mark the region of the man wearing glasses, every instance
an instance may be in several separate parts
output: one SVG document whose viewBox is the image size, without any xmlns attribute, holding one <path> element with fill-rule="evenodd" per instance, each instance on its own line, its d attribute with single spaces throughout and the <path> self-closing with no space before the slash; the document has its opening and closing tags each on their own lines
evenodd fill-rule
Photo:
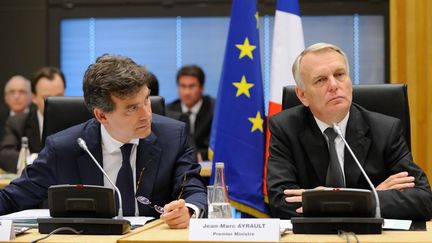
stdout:
<svg viewBox="0 0 432 243">
<path fill-rule="evenodd" d="M 37 206 L 47 195 L 48 187 L 55 184 L 85 184 L 111 186 L 88 155 L 79 146 L 75 140 L 82 138 L 87 144 L 89 150 L 101 164 L 108 175 L 121 191 L 124 216 L 142 215 L 158 217 L 162 213 L 160 217 L 172 228 L 184 228 L 188 226 L 191 214 L 205 215 L 207 206 L 205 186 L 199 174 L 200 168 L 194 157 L 194 150 L 188 145 L 185 124 L 168 118 L 152 114 L 149 95 L 148 82 L 149 76 L 147 70 L 127 57 L 104 55 L 97 59 L 95 64 L 90 65 L 85 74 L 83 84 L 84 98 L 87 106 L 95 118 L 51 136 L 47 138 L 46 145 L 32 165 L 27 167 L 21 176 L 0 192 L 0 215 Z M 142 202 L 138 204 L 136 198 L 149 200 Z M 163 206 L 163 210 L 156 210 L 157 205 Z"/>
</svg>

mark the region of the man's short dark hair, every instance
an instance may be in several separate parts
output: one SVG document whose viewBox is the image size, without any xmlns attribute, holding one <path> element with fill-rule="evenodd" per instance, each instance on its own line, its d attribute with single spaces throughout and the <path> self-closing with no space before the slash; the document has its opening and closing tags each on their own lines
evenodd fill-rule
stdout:
<svg viewBox="0 0 432 243">
<path fill-rule="evenodd" d="M 181 76 L 192 76 L 197 78 L 199 82 L 201 87 L 203 87 L 205 83 L 205 76 L 204 72 L 199 66 L 195 65 L 185 65 L 187 66 L 183 66 L 177 73 L 176 81 L 178 85 L 178 83 Z"/>
<path fill-rule="evenodd" d="M 127 57 L 104 54 L 98 58 L 95 63 L 89 66 L 85 73 L 83 81 L 83 90 L 85 102 L 87 107 L 93 115 L 94 108 L 98 108 L 105 112 L 112 112 L 115 108 L 115 104 L 111 97 L 114 96 L 121 99 L 135 95 L 139 92 L 144 85 L 148 86 L 149 74 L 145 67 L 137 64 L 131 59 Z"/>
<path fill-rule="evenodd" d="M 33 94 L 36 94 L 36 86 L 40 79 L 45 78 L 50 79 L 48 80 L 53 80 L 56 74 L 60 76 L 63 82 L 64 86 L 65 89 L 66 87 L 66 81 L 65 77 L 63 73 L 59 68 L 53 67 L 43 67 L 39 69 L 38 69 L 33 75 L 31 79 L 31 89 Z"/>
</svg>

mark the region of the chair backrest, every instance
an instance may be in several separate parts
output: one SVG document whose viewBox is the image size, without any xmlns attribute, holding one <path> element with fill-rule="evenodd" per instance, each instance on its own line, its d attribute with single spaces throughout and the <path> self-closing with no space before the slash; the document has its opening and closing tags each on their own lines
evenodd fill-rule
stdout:
<svg viewBox="0 0 432 243">
<path fill-rule="evenodd" d="M 152 112 L 156 114 L 165 116 L 166 115 L 165 106 L 165 101 L 163 97 L 161 96 L 150 96 Z"/>
<path fill-rule="evenodd" d="M 84 101 L 84 97 L 49 97 L 45 99 L 44 118 L 42 138 L 42 144 L 45 144 L 46 137 L 53 134 L 70 127 L 84 122 L 93 117 L 93 116 L 87 108 Z M 165 115 L 165 102 L 163 97 L 157 96 L 150 96 L 152 112 L 161 115 Z"/>
<path fill-rule="evenodd" d="M 368 110 L 380 113 L 400 119 L 404 129 L 404 136 L 409 147 L 411 149 L 410 130 L 410 120 L 408 99 L 407 90 L 407 84 L 369 84 L 367 85 L 353 85 L 353 102 L 358 104 Z M 283 94 L 282 109 L 287 109 L 297 105 L 301 104 L 295 93 L 295 86 L 285 86 L 283 90 Z"/>
</svg>

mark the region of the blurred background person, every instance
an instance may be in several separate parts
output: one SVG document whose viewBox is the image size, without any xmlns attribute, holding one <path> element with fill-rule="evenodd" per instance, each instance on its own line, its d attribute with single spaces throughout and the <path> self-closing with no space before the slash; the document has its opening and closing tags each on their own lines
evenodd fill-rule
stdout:
<svg viewBox="0 0 432 243">
<path fill-rule="evenodd" d="M 44 102 L 45 98 L 52 96 L 64 96 L 65 88 L 66 85 L 64 75 L 58 68 L 52 67 L 43 67 L 35 72 L 31 80 L 32 101 L 34 105 L 30 106 L 28 113 L 23 113 L 7 118 L 4 129 L 4 136 L 0 143 L 0 168 L 9 172 L 16 172 L 17 162 L 21 145 L 21 138 L 27 136 L 28 140 L 29 149 L 31 153 L 38 153 L 42 148 L 41 140 L 43 124 Z"/>
<path fill-rule="evenodd" d="M 203 95 L 205 80 L 205 75 L 203 70 L 197 65 L 188 65 L 183 67 L 177 72 L 176 83 L 177 81 L 179 99 L 167 105 L 167 111 L 175 112 L 179 112 L 187 115 L 189 124 L 190 133 L 195 143 L 198 153 L 197 155 L 198 161 L 208 160 L 208 154 L 209 140 L 215 100 L 212 97 Z M 170 116 L 169 112 L 166 114 Z"/>
<path fill-rule="evenodd" d="M 17 75 L 10 78 L 7 82 L 4 89 L 4 97 L 6 105 L 1 108 L 0 113 L 0 141 L 3 137 L 4 133 L 4 125 L 9 116 L 13 116 L 20 113 L 24 112 L 28 112 L 31 101 L 31 86 L 30 81 L 23 76 Z"/>
</svg>

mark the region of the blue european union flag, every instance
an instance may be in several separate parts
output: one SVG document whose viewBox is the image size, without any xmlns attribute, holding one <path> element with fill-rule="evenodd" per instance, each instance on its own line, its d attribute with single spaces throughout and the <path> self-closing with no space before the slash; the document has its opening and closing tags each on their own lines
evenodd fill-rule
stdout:
<svg viewBox="0 0 432 243">
<path fill-rule="evenodd" d="M 225 162 L 225 177 L 231 203 L 238 210 L 256 217 L 267 217 L 267 212 L 263 194 L 263 178 L 265 133 L 264 101 L 260 57 L 258 22 L 259 18 L 256 1 L 252 0 L 234 0 L 232 6 L 232 12 L 223 66 L 210 138 L 210 157 L 215 162 Z"/>
</svg>

